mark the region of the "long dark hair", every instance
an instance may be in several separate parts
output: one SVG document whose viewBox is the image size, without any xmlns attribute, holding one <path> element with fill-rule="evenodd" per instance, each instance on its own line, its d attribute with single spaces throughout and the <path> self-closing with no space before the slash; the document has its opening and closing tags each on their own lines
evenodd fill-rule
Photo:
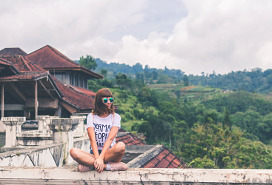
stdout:
<svg viewBox="0 0 272 185">
<path fill-rule="evenodd" d="M 102 98 L 105 97 L 113 97 L 112 93 L 111 92 L 108 88 L 103 88 L 99 90 L 98 90 L 96 94 L 95 101 L 95 107 L 93 111 L 94 114 L 101 115 L 105 113 L 107 114 L 111 114 L 114 113 L 114 107 L 113 103 L 112 103 L 110 108 L 109 108 L 102 102 Z"/>
</svg>

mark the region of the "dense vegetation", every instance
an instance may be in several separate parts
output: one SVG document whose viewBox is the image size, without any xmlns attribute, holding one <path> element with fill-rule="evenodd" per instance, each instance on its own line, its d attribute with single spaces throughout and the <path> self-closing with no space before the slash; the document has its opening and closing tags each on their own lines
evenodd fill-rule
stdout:
<svg viewBox="0 0 272 185">
<path fill-rule="evenodd" d="M 234 90 L 232 91 L 244 90 L 249 92 L 270 93 L 272 90 L 272 69 L 268 69 L 264 71 L 263 72 L 261 68 L 256 68 L 248 72 L 247 70 L 241 71 L 233 72 L 223 75 L 216 75 L 216 73 L 203 75 L 205 74 L 203 73 L 202 72 L 202 76 L 194 76 L 192 75 L 189 77 L 192 84 L 196 84 L 204 86 L 208 86 L 215 87 L 227 90 Z"/>
<path fill-rule="evenodd" d="M 170 83 L 177 84 L 186 81 L 192 85 L 208 86 L 210 87 L 223 89 L 225 90 L 238 91 L 242 90 L 250 92 L 255 92 L 268 94 L 268 93 L 272 92 L 272 69 L 268 69 L 264 71 L 259 68 L 252 69 L 251 71 L 246 71 L 248 70 L 233 72 L 223 75 L 214 73 L 210 74 L 205 74 L 203 71 L 201 76 L 195 75 L 185 75 L 184 71 L 173 69 L 169 69 L 166 67 L 163 69 L 159 69 L 151 68 L 147 65 L 143 67 L 142 65 L 138 63 L 132 66 L 124 64 L 112 63 L 108 64 L 100 59 L 95 59 L 97 66 L 96 71 L 100 73 L 102 69 L 112 72 L 107 77 L 112 79 L 119 73 L 123 73 L 130 77 L 130 76 L 145 80 L 146 83 L 155 83 L 159 84 Z"/>
<path fill-rule="evenodd" d="M 165 73 L 166 69 L 157 71 L 158 73 L 151 72 L 147 66 L 146 70 L 133 74 L 116 73 L 114 70 L 100 69 L 104 74 L 105 78 L 101 80 L 89 80 L 89 88 L 94 91 L 104 87 L 108 87 L 113 91 L 118 107 L 118 112 L 122 117 L 122 127 L 127 130 L 137 134 L 144 133 L 146 144 L 164 144 L 183 160 L 191 167 L 202 168 L 272 168 L 272 154 L 271 150 L 272 136 L 272 102 L 269 95 L 258 94 L 233 88 L 227 88 L 236 91 L 226 91 L 216 88 L 208 88 L 203 86 L 193 86 L 190 80 L 200 78 L 200 77 L 185 76 L 181 71 L 181 76 L 172 76 Z M 204 79 L 210 79 L 210 76 L 202 76 L 202 85 L 204 84 Z M 251 86 L 255 86 L 256 84 L 252 82 Z"/>
</svg>

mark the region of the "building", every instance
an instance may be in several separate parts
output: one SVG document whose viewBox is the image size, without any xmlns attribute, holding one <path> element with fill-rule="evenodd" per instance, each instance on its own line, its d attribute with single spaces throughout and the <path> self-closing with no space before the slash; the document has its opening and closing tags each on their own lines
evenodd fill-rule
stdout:
<svg viewBox="0 0 272 185">
<path fill-rule="evenodd" d="M 48 45 L 47 45 L 42 48 L 35 51 L 25 56 L 27 57 L 25 58 L 31 61 L 35 64 L 37 64 L 41 66 L 47 71 L 49 71 L 51 75 L 55 76 L 59 81 L 65 84 L 83 88 L 88 89 L 88 85 L 87 83 L 88 79 L 97 78 L 97 79 L 102 78 L 102 76 L 83 67 L 68 58 L 58 51 L 52 47 Z"/>
<path fill-rule="evenodd" d="M 70 115 L 77 113 L 89 113 L 94 107 L 94 99 L 95 93 L 89 90 L 87 83 L 88 79 L 99 79 L 103 76 L 81 66 L 64 55 L 53 47 L 47 45 L 42 48 L 28 54 L 19 48 L 6 48 L 0 51 L 0 61 L 1 113 L 1 117 L 18 116 L 23 116 L 30 120 L 37 119 L 37 115 L 44 115 L 64 117 L 70 117 Z"/>
</svg>

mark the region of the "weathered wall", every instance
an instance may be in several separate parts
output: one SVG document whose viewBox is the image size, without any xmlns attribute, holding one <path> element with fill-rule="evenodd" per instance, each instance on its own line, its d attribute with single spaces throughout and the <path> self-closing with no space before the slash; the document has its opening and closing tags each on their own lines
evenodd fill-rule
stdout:
<svg viewBox="0 0 272 185">
<path fill-rule="evenodd" d="M 5 124 L 0 120 L 0 132 L 5 132 L 6 128 Z"/>
<path fill-rule="evenodd" d="M 5 133 L 4 132 L 0 132 L 0 147 L 4 146 L 5 144 Z"/>
<path fill-rule="evenodd" d="M 127 171 L 120 171 L 114 172 L 106 171 L 99 173 L 92 171 L 81 173 L 76 171 L 76 167 L 67 167 L 63 168 L 10 168 L 0 169 L 0 184 L 37 184 L 41 185 L 46 184 L 56 184 L 60 185 L 75 184 L 116 184 L 114 185 L 123 184 L 144 184 L 148 185 L 155 184 L 161 185 L 164 184 L 179 185 L 184 184 L 188 185 L 193 184 L 199 185 L 208 184 L 216 185 L 218 184 L 222 185 L 237 184 L 272 184 L 272 170 L 257 170 L 225 169 L 220 170 L 208 169 L 168 169 L 156 168 L 152 169 L 142 168 L 139 169 L 135 168 L 130 169 Z"/>
<path fill-rule="evenodd" d="M 64 152 L 70 152 L 68 151 L 64 151 L 63 146 L 63 144 L 59 143 L 55 144 L 53 144 L 42 146 L 38 146 L 30 148 L 30 147 L 22 149 L 17 149 L 17 150 L 0 153 L 0 167 L 54 167 L 58 167 L 63 165 L 63 161 L 65 157 L 66 156 Z M 88 139 L 86 138 L 75 139 L 75 146 L 85 151 L 88 151 L 89 149 L 90 144 Z"/>
</svg>

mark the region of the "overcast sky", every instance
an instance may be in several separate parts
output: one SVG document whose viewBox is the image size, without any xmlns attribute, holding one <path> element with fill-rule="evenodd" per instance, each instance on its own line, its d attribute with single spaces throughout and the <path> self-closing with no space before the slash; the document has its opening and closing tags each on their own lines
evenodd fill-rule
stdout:
<svg viewBox="0 0 272 185">
<path fill-rule="evenodd" d="M 245 69 L 249 71 L 257 67 L 265 70 L 272 67 L 272 0 L 0 0 L 0 49 L 11 47 L 19 47 L 28 53 L 36 50 L 46 45 L 50 45 L 66 55 L 69 59 L 77 60 L 82 56 L 91 55 L 95 58 L 99 58 L 109 63 L 114 62 L 132 65 L 139 63 L 157 68 L 180 69 L 187 74 L 201 74 L 201 72 L 222 74 Z"/>
</svg>

